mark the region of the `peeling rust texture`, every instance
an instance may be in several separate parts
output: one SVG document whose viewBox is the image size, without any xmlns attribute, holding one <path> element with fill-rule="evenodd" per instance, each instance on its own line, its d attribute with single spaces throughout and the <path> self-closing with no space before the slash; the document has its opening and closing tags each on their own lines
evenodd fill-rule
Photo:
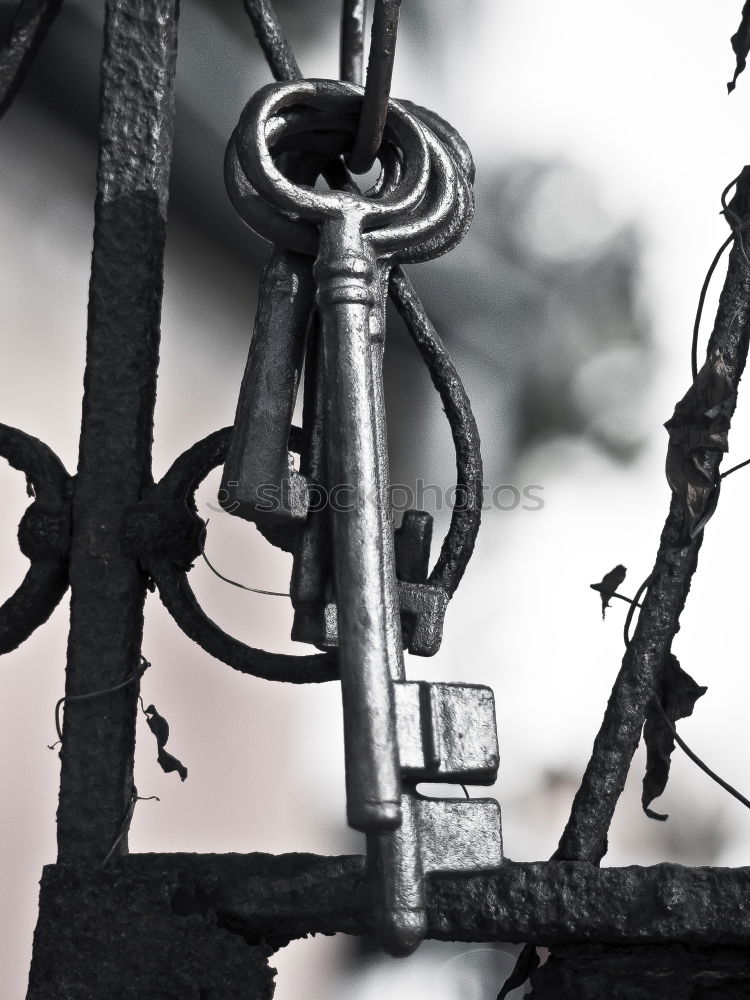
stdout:
<svg viewBox="0 0 750 1000">
<path fill-rule="evenodd" d="M 135 559 L 121 551 L 120 530 L 124 510 L 136 503 L 151 484 L 150 455 L 158 353 L 166 211 L 172 135 L 177 26 L 177 0 L 110 0 L 107 5 L 102 80 L 99 161 L 79 468 L 74 497 L 70 575 L 72 592 L 66 695 L 78 695 L 120 684 L 138 666 L 142 633 L 145 579 Z M 137 683 L 99 699 L 67 702 L 63 732 L 61 785 L 58 818 L 59 860 L 101 862 L 118 835 L 131 798 Z"/>
<path fill-rule="evenodd" d="M 31 564 L 18 589 L 0 605 L 0 655 L 19 647 L 33 631 L 47 620 L 68 588 L 68 557 L 70 533 L 70 508 L 71 480 L 60 460 L 43 442 L 15 428 L 0 424 L 0 455 L 14 468 L 25 473 L 29 491 L 36 497 L 22 517 L 18 534 L 20 548 Z"/>
<path fill-rule="evenodd" d="M 35 936 L 27 1000 L 185 1000 L 271 1000 L 274 971 L 266 963 L 272 947 L 262 944 L 249 945 L 240 932 L 222 923 L 211 908 L 209 898 L 200 897 L 193 909 L 180 913 L 180 899 L 193 886 L 189 869 L 153 864 L 141 869 L 122 870 L 116 865 L 100 874 L 84 867 L 60 866 L 45 868 L 41 889 L 39 922 Z"/>
<path fill-rule="evenodd" d="M 132 947 L 138 949 L 139 924 L 155 919 L 157 928 L 171 926 L 177 950 L 183 934 L 177 916 L 188 926 L 225 929 L 251 945 L 266 944 L 269 953 L 296 938 L 315 933 L 372 934 L 372 918 L 363 857 L 320 857 L 312 855 L 235 855 L 145 854 L 125 856 L 103 871 L 70 865 L 47 866 L 43 874 L 39 925 L 35 939 L 32 983 L 43 983 L 55 959 L 64 968 L 98 967 L 98 953 L 116 976 L 115 934 L 134 935 Z M 750 869 L 688 868 L 670 864 L 604 870 L 582 862 L 517 863 L 506 861 L 498 873 L 488 876 L 435 878 L 428 881 L 428 936 L 433 939 L 484 942 L 533 940 L 549 946 L 595 943 L 621 946 L 666 944 L 700 947 L 743 948 L 750 942 Z M 53 997 L 54 993 L 32 992 L 29 999 Z M 162 969 L 168 973 L 170 958 L 166 950 Z M 127 996 L 102 990 L 101 996 Z"/>
<path fill-rule="evenodd" d="M 527 995 L 533 1000 L 640 1000 L 744 1000 L 750 995 L 750 951 L 743 949 L 721 948 L 699 949 L 678 945 L 628 947 L 589 946 L 585 948 L 570 947 L 557 949 L 552 957 L 531 975 L 532 992 Z"/>
<path fill-rule="evenodd" d="M 639 740 L 647 709 L 660 677 L 661 667 L 679 628 L 679 619 L 686 602 L 703 537 L 702 529 L 691 538 L 686 519 L 685 497 L 674 493 L 660 541 L 653 573 L 630 645 L 627 649 L 567 825 L 554 858 L 598 863 L 607 851 L 607 831 Z M 706 369 L 723 374 L 736 389 L 745 369 L 750 331 L 750 269 L 742 240 L 736 240 L 730 255 L 726 280 L 720 298 L 717 316 L 707 351 Z M 702 467 L 709 481 L 717 482 L 722 450 L 706 451 Z M 750 209 L 733 201 L 732 207 L 738 210 L 737 226 L 750 223 Z"/>
</svg>

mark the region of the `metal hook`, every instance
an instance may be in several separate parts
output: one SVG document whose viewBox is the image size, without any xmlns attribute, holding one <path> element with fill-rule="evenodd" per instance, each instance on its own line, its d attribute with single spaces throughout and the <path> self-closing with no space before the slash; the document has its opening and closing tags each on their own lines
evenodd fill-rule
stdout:
<svg viewBox="0 0 750 1000">
<path fill-rule="evenodd" d="M 363 81 L 364 57 L 364 29 L 366 6 L 365 0 L 343 0 L 342 7 L 340 63 L 340 80 L 362 86 Z"/>
<path fill-rule="evenodd" d="M 381 143 L 388 107 L 397 36 L 398 23 L 401 0 L 375 0 L 367 74 L 356 139 L 347 164 L 354 173 L 363 174 L 372 167 Z"/>
</svg>

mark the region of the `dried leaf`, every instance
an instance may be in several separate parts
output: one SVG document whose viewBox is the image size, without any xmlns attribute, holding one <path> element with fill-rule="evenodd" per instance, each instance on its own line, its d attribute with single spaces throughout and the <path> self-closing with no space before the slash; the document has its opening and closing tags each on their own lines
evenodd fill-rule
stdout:
<svg viewBox="0 0 750 1000">
<path fill-rule="evenodd" d="M 736 56 L 736 67 L 733 78 L 727 85 L 729 94 L 735 89 L 737 78 L 746 68 L 747 57 L 750 52 L 750 0 L 747 0 L 743 6 L 740 25 L 736 33 L 732 36 L 731 41 L 732 48 Z"/>
<path fill-rule="evenodd" d="M 728 431 L 736 400 L 736 390 L 721 359 L 714 358 L 707 361 L 698 373 L 696 380 L 676 407 L 673 416 L 665 425 L 670 437 L 667 453 L 666 474 L 672 492 L 682 504 L 686 534 L 690 540 L 700 531 L 713 512 L 715 505 L 717 484 L 714 478 L 717 461 L 721 453 L 728 451 Z"/>
<path fill-rule="evenodd" d="M 646 772 L 643 780 L 642 803 L 645 814 L 653 819 L 665 821 L 669 815 L 655 812 L 649 808 L 652 801 L 664 792 L 669 775 L 671 755 L 675 745 L 673 735 L 656 705 L 650 706 L 644 726 L 643 734 L 647 749 L 647 759 Z M 659 700 L 669 721 L 675 726 L 677 720 L 691 715 L 698 698 L 706 692 L 707 687 L 699 685 L 681 667 L 676 657 L 670 652 L 664 666 L 659 692 Z"/>
<path fill-rule="evenodd" d="M 627 570 L 623 565 L 618 565 L 605 574 L 600 583 L 595 584 L 591 584 L 592 589 L 596 590 L 601 594 L 602 608 L 602 618 L 604 621 L 606 609 L 610 606 L 610 600 L 625 579 Z"/>
<path fill-rule="evenodd" d="M 157 740 L 158 747 L 163 747 L 169 739 L 169 726 L 167 720 L 160 715 L 154 705 L 150 705 L 145 709 L 148 725 Z"/>
<path fill-rule="evenodd" d="M 158 751 L 157 760 L 165 773 L 177 771 L 182 781 L 186 780 L 188 773 L 187 769 L 181 761 L 164 749 L 169 737 L 169 726 L 167 720 L 160 715 L 154 705 L 149 705 L 144 711 L 148 725 L 157 740 Z"/>
<path fill-rule="evenodd" d="M 158 752 L 157 760 L 165 773 L 169 773 L 173 771 L 177 771 L 182 781 L 186 780 L 188 773 L 187 769 L 181 762 L 181 761 L 172 755 L 161 746 Z"/>
</svg>

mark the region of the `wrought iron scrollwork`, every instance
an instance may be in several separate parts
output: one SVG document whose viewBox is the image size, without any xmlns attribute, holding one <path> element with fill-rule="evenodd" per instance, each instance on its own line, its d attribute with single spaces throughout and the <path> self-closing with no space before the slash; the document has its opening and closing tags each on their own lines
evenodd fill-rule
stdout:
<svg viewBox="0 0 750 1000">
<path fill-rule="evenodd" d="M 68 556 L 70 529 L 70 499 L 72 480 L 60 460 L 49 447 L 38 439 L 15 428 L 0 424 L 0 455 L 14 468 L 24 473 L 35 498 L 24 514 L 19 526 L 18 535 L 21 550 L 31 563 L 22 583 L 0 608 L 0 653 L 6 653 L 18 647 L 42 624 L 48 619 L 68 588 Z"/>
<path fill-rule="evenodd" d="M 142 564 L 156 585 L 162 602 L 182 631 L 211 655 L 241 672 L 265 679 L 295 683 L 317 683 L 338 678 L 335 657 L 329 653 L 298 656 L 269 652 L 251 647 L 225 632 L 203 612 L 186 576 L 192 561 L 198 554 L 204 523 L 197 515 L 194 495 L 201 482 L 215 468 L 223 464 L 228 446 L 231 428 L 224 428 L 209 435 L 186 450 L 174 463 L 142 503 L 131 509 L 125 521 L 123 541 L 128 550 L 138 554 Z M 145 528 L 149 518 L 153 523 L 154 531 Z M 171 550 L 164 543 L 164 538 L 171 538 Z"/>
</svg>

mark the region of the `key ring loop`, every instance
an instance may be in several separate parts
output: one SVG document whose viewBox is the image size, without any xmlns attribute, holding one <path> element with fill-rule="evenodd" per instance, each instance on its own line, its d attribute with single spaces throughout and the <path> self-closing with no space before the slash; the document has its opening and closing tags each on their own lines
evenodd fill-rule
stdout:
<svg viewBox="0 0 750 1000">
<path fill-rule="evenodd" d="M 296 128 L 298 123 L 278 114 L 288 108 L 298 107 L 312 110 L 310 124 L 315 125 L 314 112 L 330 110 L 332 104 L 338 109 L 340 126 L 352 130 L 356 127 L 356 109 L 360 100 L 359 90 L 351 85 L 327 80 L 307 80 L 283 84 L 272 84 L 260 90 L 245 107 L 234 135 L 234 144 L 240 164 L 252 186 L 276 207 L 306 221 L 321 222 L 346 210 L 361 207 L 364 221 L 376 223 L 396 218 L 410 211 L 423 199 L 429 183 L 430 157 L 424 131 L 416 118 L 395 102 L 390 102 L 384 135 L 399 147 L 408 150 L 409 156 L 404 158 L 403 174 L 397 187 L 377 200 L 366 200 L 349 192 L 320 192 L 291 183 L 275 165 L 272 150 L 273 142 L 280 142 L 287 128 Z"/>
</svg>

